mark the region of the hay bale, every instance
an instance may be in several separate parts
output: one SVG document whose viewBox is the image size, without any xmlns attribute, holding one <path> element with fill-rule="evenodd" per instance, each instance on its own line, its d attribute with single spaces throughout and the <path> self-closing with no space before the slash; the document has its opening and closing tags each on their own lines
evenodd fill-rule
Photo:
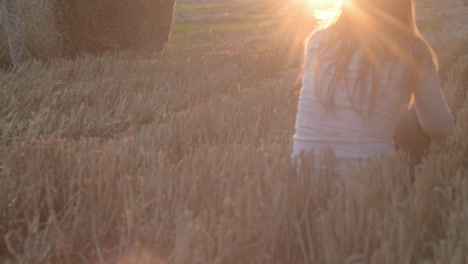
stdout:
<svg viewBox="0 0 468 264">
<path fill-rule="evenodd" d="M 130 49 L 152 51 L 157 51 L 161 50 L 168 39 L 173 17 L 174 0 L 90 0 L 84 1 L 62 0 L 56 0 L 57 6 L 56 23 L 62 35 L 65 36 L 65 49 L 67 54 L 74 55 L 84 52 L 98 53 L 115 50 Z"/>
<path fill-rule="evenodd" d="M 0 21 L 2 25 L 0 35 L 0 59 L 17 65 L 30 56 L 38 58 L 48 58 L 60 56 L 72 57 L 84 52 L 98 54 L 102 52 L 129 49 L 152 52 L 160 51 L 168 40 L 173 18 L 174 0 L 88 0 L 84 1 L 68 0 L 0 0 Z"/>
<path fill-rule="evenodd" d="M 24 60 L 31 56 L 39 58 L 48 58 L 60 55 L 62 39 L 54 24 L 54 17 L 53 0 L 0 0 L 0 24 L 2 25 L 0 33 L 0 60 L 5 63 L 9 63 L 19 64 Z"/>
</svg>

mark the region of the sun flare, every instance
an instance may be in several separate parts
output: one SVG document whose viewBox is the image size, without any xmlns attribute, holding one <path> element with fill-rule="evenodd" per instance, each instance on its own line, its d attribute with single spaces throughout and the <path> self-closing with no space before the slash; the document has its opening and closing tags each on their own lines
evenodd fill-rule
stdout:
<svg viewBox="0 0 468 264">
<path fill-rule="evenodd" d="M 343 3 L 343 0 L 304 0 L 308 2 L 307 3 L 308 7 L 312 12 L 315 17 L 320 20 L 327 20 L 332 18 L 336 16 L 340 9 Z"/>
<path fill-rule="evenodd" d="M 310 5 L 315 6 L 338 6 L 342 4 L 343 2 L 343 0 L 304 0 L 307 1 Z"/>
</svg>

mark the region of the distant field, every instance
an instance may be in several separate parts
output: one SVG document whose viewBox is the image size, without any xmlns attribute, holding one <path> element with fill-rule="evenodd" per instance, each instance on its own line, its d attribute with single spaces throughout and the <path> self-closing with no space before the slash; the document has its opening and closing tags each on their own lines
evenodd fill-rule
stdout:
<svg viewBox="0 0 468 264">
<path fill-rule="evenodd" d="M 0 263 L 257 263 L 375 263 L 384 264 L 407 263 L 468 263 L 468 11 L 455 4 L 440 8 L 430 1 L 425 1 L 424 9 L 418 14 L 423 33 L 439 55 L 444 92 L 456 118 L 456 128 L 447 143 L 432 146 L 426 159 L 413 176 L 404 157 L 388 157 L 344 178 L 342 189 L 336 189 L 333 181 L 325 174 L 315 174 L 307 163 L 299 173 L 291 165 L 289 156 L 299 87 L 297 81 L 302 69 L 303 43 L 316 23 L 299 10 L 250 5 L 177 5 L 172 37 L 165 51 L 155 55 L 122 52 L 99 57 L 84 55 L 74 60 L 31 61 L 14 70 L 0 71 Z"/>
<path fill-rule="evenodd" d="M 244 5 L 224 3 L 222 4 L 178 4 L 175 8 L 175 23 L 173 27 L 172 34 L 177 37 L 178 35 L 203 30 L 229 30 L 246 29 L 254 27 L 264 27 L 270 25 L 278 20 L 277 13 L 271 6 L 265 5 Z"/>
<path fill-rule="evenodd" d="M 224 3 L 220 4 L 176 4 L 175 9 L 176 13 L 205 14 L 204 15 L 216 13 L 249 13 L 261 11 L 261 8 L 269 7 L 265 4 L 261 5 L 257 4 L 258 5 L 249 4 L 251 5 L 242 5 L 234 3 L 230 4 L 231 3 Z"/>
<path fill-rule="evenodd" d="M 267 27 L 274 22 L 270 21 L 264 21 L 260 22 L 256 21 L 252 22 L 253 21 L 248 21 L 240 23 L 224 23 L 222 24 L 218 23 L 196 24 L 195 25 L 189 24 L 175 24 L 172 29 L 172 36 L 175 37 L 182 34 L 194 32 L 199 31 L 206 31 L 221 30 L 225 31 L 238 30 L 253 28 L 258 28 Z"/>
</svg>

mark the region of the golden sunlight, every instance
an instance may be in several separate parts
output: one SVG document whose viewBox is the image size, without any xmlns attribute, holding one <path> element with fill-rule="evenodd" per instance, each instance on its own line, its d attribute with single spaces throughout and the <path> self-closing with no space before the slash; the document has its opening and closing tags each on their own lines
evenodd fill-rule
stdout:
<svg viewBox="0 0 468 264">
<path fill-rule="evenodd" d="M 344 0 L 304 0 L 307 1 L 309 4 L 310 5 L 318 7 L 333 7 L 340 6 L 343 4 Z"/>
<path fill-rule="evenodd" d="M 319 20 L 327 20 L 335 17 L 339 11 L 342 4 L 343 4 L 343 0 L 305 0 L 303 1 L 307 1 L 308 8 L 310 8 L 314 16 Z"/>
</svg>

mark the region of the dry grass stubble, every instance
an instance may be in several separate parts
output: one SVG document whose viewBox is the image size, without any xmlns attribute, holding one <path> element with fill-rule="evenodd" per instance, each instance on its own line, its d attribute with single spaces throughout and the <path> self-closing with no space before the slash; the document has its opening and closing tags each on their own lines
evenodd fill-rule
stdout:
<svg viewBox="0 0 468 264">
<path fill-rule="evenodd" d="M 456 130 L 445 145 L 435 146 L 412 178 L 404 157 L 389 157 L 345 178 L 340 189 L 334 188 L 333 178 L 312 173 L 311 165 L 305 165 L 297 175 L 289 160 L 289 144 L 293 128 L 298 92 L 291 87 L 299 71 L 298 64 L 282 65 L 287 60 L 289 41 L 293 36 L 248 30 L 231 39 L 223 34 L 217 35 L 207 57 L 194 51 L 170 50 L 153 60 L 135 60 L 128 53 L 98 57 L 84 56 L 75 61 L 58 60 L 46 65 L 34 61 L 10 73 L 2 73 L 0 96 L 0 161 L 0 233 L 4 235 L 0 255 L 6 261 L 17 263 L 47 262 L 58 263 L 125 263 L 131 261 L 145 263 L 458 263 L 468 261 L 468 177 L 468 139 L 463 113 L 468 107 L 466 93 L 467 81 L 466 49 L 459 49 L 459 39 L 455 37 L 442 55 L 461 57 L 446 65 L 447 79 L 443 89 L 457 118 Z M 438 52 L 444 47 L 434 42 Z"/>
</svg>

